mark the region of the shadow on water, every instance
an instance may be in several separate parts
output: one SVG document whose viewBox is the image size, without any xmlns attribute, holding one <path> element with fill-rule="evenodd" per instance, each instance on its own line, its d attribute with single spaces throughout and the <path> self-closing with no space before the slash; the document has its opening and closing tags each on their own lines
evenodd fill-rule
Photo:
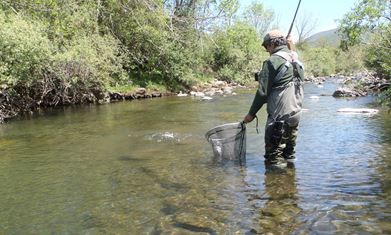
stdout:
<svg viewBox="0 0 391 235">
<path fill-rule="evenodd" d="M 176 222 L 172 225 L 175 227 L 183 229 L 188 231 L 200 233 L 206 233 L 212 235 L 218 234 L 214 230 L 210 228 L 202 227 L 197 226 L 185 223 L 177 222 Z"/>
</svg>

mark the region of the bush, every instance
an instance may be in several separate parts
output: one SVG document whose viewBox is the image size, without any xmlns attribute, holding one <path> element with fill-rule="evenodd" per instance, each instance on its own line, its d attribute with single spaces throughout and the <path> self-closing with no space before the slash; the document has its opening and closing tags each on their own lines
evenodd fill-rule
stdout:
<svg viewBox="0 0 391 235">
<path fill-rule="evenodd" d="M 335 66 L 336 68 L 335 59 L 335 49 L 331 48 L 307 48 L 306 50 L 302 51 L 301 55 L 302 57 L 300 58 L 304 61 L 306 75 L 321 76 L 327 76 L 335 73 Z"/>
<path fill-rule="evenodd" d="M 67 79 L 82 80 L 86 82 L 91 82 L 98 83 L 105 87 L 125 81 L 127 77 L 122 67 L 123 60 L 122 59 L 118 44 L 114 38 L 108 35 L 102 36 L 94 34 L 89 36 L 80 36 L 76 37 L 72 40 L 63 48 L 62 52 L 57 53 L 54 57 L 53 63 L 60 78 Z"/>
<path fill-rule="evenodd" d="M 213 55 L 214 60 L 212 66 L 222 80 L 239 82 L 241 83 L 245 83 L 253 80 L 253 73 L 260 68 L 262 64 L 262 60 L 267 58 L 267 55 L 264 51 L 261 45 L 261 42 L 254 28 L 244 23 L 239 22 L 223 31 L 217 31 L 214 36 L 214 40 L 216 44 Z"/>
<path fill-rule="evenodd" d="M 370 45 L 367 50 L 365 58 L 365 65 L 370 68 L 374 69 L 378 75 L 387 79 L 391 79 L 391 56 L 390 58 L 391 42 L 390 40 L 391 36 L 391 24 L 379 29 L 379 31 L 372 36 Z"/>
<path fill-rule="evenodd" d="M 88 36 L 76 35 L 71 39 L 56 46 L 56 40 L 50 41 L 44 31 L 42 24 L 38 21 L 25 18 L 21 15 L 7 15 L 0 13 L 0 52 L 0 82 L 5 86 L 4 93 L 8 101 L 12 103 L 11 107 L 16 111 L 12 113 L 30 111 L 42 106 L 51 106 L 73 104 L 88 102 L 96 102 L 105 98 L 105 92 L 108 86 L 126 80 L 126 75 L 122 67 L 122 58 L 117 41 L 109 35 L 103 36 L 93 34 Z"/>
<path fill-rule="evenodd" d="M 387 106 L 391 107 L 391 87 L 390 87 L 379 95 L 379 103 L 383 105 L 389 105 Z"/>
<path fill-rule="evenodd" d="M 350 48 L 349 49 L 349 50 L 344 51 L 340 50 L 336 50 L 336 67 L 335 69 L 336 73 L 347 74 L 351 74 L 358 71 L 362 71 L 364 67 L 364 62 L 363 64 L 364 56 L 364 51 L 363 53 L 364 48 L 361 46 L 354 46 Z"/>
<path fill-rule="evenodd" d="M 28 21 L 23 18 L 23 16 L 15 15 L 6 16 L 4 13 L 0 11 L 0 64 L 0 83 L 11 85 L 15 84 L 20 81 L 29 82 L 41 78 L 44 68 L 49 64 L 53 54 L 53 47 L 48 39 L 43 26 L 39 21 Z"/>
</svg>

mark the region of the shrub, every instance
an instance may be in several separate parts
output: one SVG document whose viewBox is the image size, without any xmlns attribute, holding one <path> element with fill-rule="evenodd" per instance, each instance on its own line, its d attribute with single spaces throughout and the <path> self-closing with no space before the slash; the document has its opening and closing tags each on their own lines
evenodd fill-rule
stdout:
<svg viewBox="0 0 391 235">
<path fill-rule="evenodd" d="M 261 45 L 261 42 L 254 28 L 244 23 L 239 22 L 222 31 L 218 31 L 214 36 L 216 44 L 213 55 L 214 60 L 213 63 L 213 67 L 219 76 L 219 78 L 228 81 L 234 81 L 242 83 L 247 82 L 252 80 L 254 71 L 260 68 L 262 63 L 262 60 L 267 58 L 267 55 L 264 51 Z"/>
<path fill-rule="evenodd" d="M 370 68 L 374 69 L 378 74 L 378 75 L 387 79 L 391 79 L 391 56 L 390 58 L 391 42 L 390 40 L 391 36 L 391 24 L 379 29 L 379 31 L 372 36 L 371 40 L 372 42 L 368 48 L 365 58 L 365 65 Z"/>
<path fill-rule="evenodd" d="M 108 35 L 102 36 L 96 34 L 88 36 L 79 36 L 70 41 L 63 49 L 63 50 L 55 55 L 53 60 L 54 68 L 56 68 L 58 75 L 64 79 L 82 80 L 88 82 L 98 83 L 107 87 L 116 83 L 124 81 L 127 77 L 122 67 L 123 62 L 118 44 L 114 38 Z"/>
<path fill-rule="evenodd" d="M 37 21 L 28 21 L 22 17 L 24 15 L 11 15 L 7 16 L 2 12 L 0 10 L 0 83 L 11 85 L 15 84 L 19 81 L 29 82 L 41 78 L 44 68 L 49 64 L 53 54 L 53 48 L 45 32 L 43 25 Z"/>
<path fill-rule="evenodd" d="M 332 48 L 307 48 L 306 50 L 302 51 L 301 56 L 305 66 L 306 75 L 321 76 L 327 76 L 331 74 L 335 73 L 335 58 L 334 49 Z"/>
<path fill-rule="evenodd" d="M 349 50 L 344 51 L 340 50 L 336 50 L 336 69 L 336 73 L 347 74 L 351 74 L 358 71 L 362 71 L 364 67 L 363 61 L 364 59 L 364 54 L 363 49 L 365 49 L 361 46 L 354 46 L 350 48 L 349 49 Z"/>
</svg>

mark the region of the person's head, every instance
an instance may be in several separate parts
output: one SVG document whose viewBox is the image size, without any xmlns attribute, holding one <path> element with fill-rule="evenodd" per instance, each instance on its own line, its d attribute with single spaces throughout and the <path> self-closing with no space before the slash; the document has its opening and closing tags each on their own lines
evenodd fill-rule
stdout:
<svg viewBox="0 0 391 235">
<path fill-rule="evenodd" d="M 262 45 L 271 55 L 272 53 L 276 47 L 283 45 L 287 45 L 287 40 L 281 31 L 277 30 L 270 30 L 265 36 Z"/>
</svg>

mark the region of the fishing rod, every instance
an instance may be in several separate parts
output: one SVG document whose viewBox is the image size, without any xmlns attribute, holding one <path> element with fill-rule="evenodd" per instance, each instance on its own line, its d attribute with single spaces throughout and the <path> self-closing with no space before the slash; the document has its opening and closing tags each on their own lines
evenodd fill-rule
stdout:
<svg viewBox="0 0 391 235">
<path fill-rule="evenodd" d="M 292 30 L 294 23 L 295 20 L 297 15 L 298 11 L 301 1 L 302 0 L 299 0 L 295 13 L 291 24 L 288 32 L 287 37 L 289 36 Z"/>
<path fill-rule="evenodd" d="M 288 36 L 289 37 L 293 27 L 297 14 L 301 1 L 302 0 L 299 0 L 294 16 L 291 24 L 287 35 L 286 37 L 288 40 Z M 288 42 L 287 45 L 289 50 L 292 50 L 291 43 L 292 42 Z"/>
</svg>

